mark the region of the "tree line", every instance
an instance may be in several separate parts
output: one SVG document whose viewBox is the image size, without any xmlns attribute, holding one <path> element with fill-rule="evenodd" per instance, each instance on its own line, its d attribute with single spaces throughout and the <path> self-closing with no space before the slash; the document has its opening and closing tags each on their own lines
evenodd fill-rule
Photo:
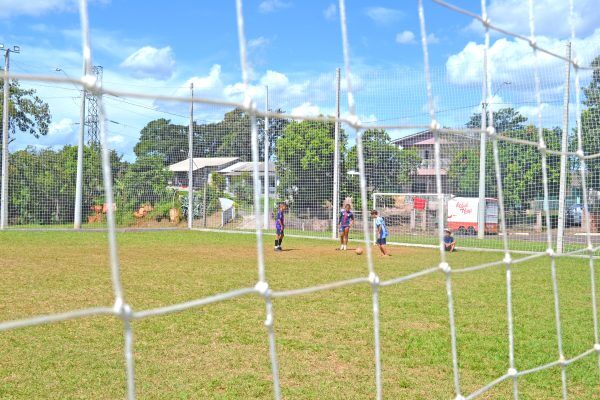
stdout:
<svg viewBox="0 0 600 400">
<path fill-rule="evenodd" d="M 325 214 L 331 206 L 333 187 L 334 137 L 335 126 L 333 122 L 297 121 L 290 118 L 270 119 L 268 134 L 270 160 L 275 163 L 278 180 L 277 195 L 280 200 L 288 200 L 299 213 L 305 210 Z M 27 224 L 69 223 L 73 220 L 77 146 L 65 146 L 60 149 L 39 149 L 32 147 L 10 153 L 9 171 L 9 212 L 10 224 Z M 176 124 L 167 119 L 156 119 L 148 123 L 141 131 L 134 151 L 136 158 L 134 162 L 126 162 L 116 151 L 111 151 L 111 164 L 118 212 L 124 221 L 141 204 L 173 204 L 174 195 L 168 189 L 173 177 L 167 166 L 187 158 L 188 126 Z M 368 195 L 374 192 L 413 192 L 422 160 L 416 149 L 398 149 L 385 130 L 370 129 L 362 132 Z M 498 145 L 505 204 L 508 209 L 518 213 L 526 210 L 532 200 L 543 197 L 541 153 L 536 147 L 502 141 Z M 224 114 L 222 121 L 193 124 L 194 157 L 238 157 L 240 161 L 251 161 L 250 129 L 252 117 L 242 109 L 234 109 Z M 478 196 L 479 145 L 475 137 L 469 142 L 448 136 L 442 150 L 449 159 L 447 170 L 447 189 L 455 195 Z M 47 135 L 51 117 L 49 107 L 31 90 L 21 89 L 18 82 L 12 82 L 10 90 L 11 121 L 9 127 L 10 142 L 19 134 L 29 134 L 37 137 Z M 584 90 L 584 109 L 582 113 L 583 150 L 587 154 L 600 153 L 600 56 L 593 61 L 594 70 L 590 84 Z M 360 206 L 359 178 L 346 172 L 359 169 L 356 142 L 344 129 L 340 129 L 340 198 L 353 197 L 356 207 Z M 87 145 L 84 150 L 84 213 L 93 205 L 104 202 L 99 149 Z M 494 126 L 501 135 L 537 142 L 538 128 L 512 107 L 494 112 Z M 549 196 L 557 196 L 561 159 L 555 155 L 547 155 Z M 492 147 L 489 143 L 486 152 L 486 184 L 488 196 L 497 196 Z M 243 176 L 232 188 L 237 201 L 251 202 L 252 186 L 250 176 Z M 586 180 L 590 188 L 600 189 L 600 163 L 589 159 L 586 165 Z M 561 129 L 557 127 L 542 130 L 548 149 L 560 150 Z M 260 160 L 262 161 L 265 136 L 264 118 L 257 118 Z M 218 179 L 211 191 L 211 202 L 224 193 L 224 183 Z M 464 126 L 479 129 L 482 114 L 474 113 Z M 569 150 L 577 150 L 577 135 L 573 129 L 569 134 Z M 575 172 L 580 166 L 578 158 L 569 157 L 569 170 Z"/>
</svg>

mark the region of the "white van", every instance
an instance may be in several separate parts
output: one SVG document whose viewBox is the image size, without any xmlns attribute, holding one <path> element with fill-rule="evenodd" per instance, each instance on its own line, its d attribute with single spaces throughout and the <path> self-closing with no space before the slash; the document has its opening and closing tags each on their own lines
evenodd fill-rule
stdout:
<svg viewBox="0 0 600 400">
<path fill-rule="evenodd" d="M 448 200 L 447 223 L 447 227 L 454 232 L 461 234 L 470 234 L 475 235 L 478 231 L 478 224 L 479 206 L 485 206 L 485 234 L 498 234 L 498 214 L 499 210 L 497 198 L 485 198 L 485 205 L 481 205 L 478 197 L 455 197 Z"/>
</svg>

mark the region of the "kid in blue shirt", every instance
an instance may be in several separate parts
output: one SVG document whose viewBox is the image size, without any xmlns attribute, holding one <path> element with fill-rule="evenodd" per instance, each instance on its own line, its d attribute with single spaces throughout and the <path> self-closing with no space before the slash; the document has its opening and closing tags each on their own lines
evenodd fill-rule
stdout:
<svg viewBox="0 0 600 400">
<path fill-rule="evenodd" d="M 455 251 L 456 242 L 454 238 L 451 236 L 451 232 L 450 229 L 445 229 L 444 243 L 444 247 L 446 251 L 453 252 Z"/>
<path fill-rule="evenodd" d="M 371 217 L 375 219 L 376 235 L 376 242 L 383 256 L 390 256 L 390 255 L 386 247 L 386 239 L 388 235 L 388 230 L 385 224 L 384 218 L 379 215 L 377 210 L 371 210 Z"/>
</svg>

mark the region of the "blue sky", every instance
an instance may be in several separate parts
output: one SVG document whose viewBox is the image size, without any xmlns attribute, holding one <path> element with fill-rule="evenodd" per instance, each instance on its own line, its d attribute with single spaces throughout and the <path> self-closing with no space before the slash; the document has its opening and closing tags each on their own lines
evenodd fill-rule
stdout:
<svg viewBox="0 0 600 400">
<path fill-rule="evenodd" d="M 242 97 L 237 32 L 234 1 L 158 1 L 90 0 L 90 14 L 94 63 L 104 67 L 104 86 L 116 89 L 148 93 L 187 95 L 189 82 L 194 82 L 198 96 L 240 101 Z M 252 92 L 258 104 L 264 104 L 265 85 L 269 86 L 270 105 L 293 114 L 332 114 L 336 103 L 333 79 L 335 67 L 343 67 L 340 28 L 337 2 L 325 0 L 257 0 L 244 2 Z M 368 1 L 348 0 L 347 4 L 348 26 L 357 111 L 361 120 L 400 124 L 428 123 L 416 0 Z M 12 71 L 23 73 L 62 74 L 54 70 L 58 67 L 74 78 L 81 73 L 81 42 L 76 0 L 3 0 L 0 9 L 0 42 L 21 45 L 22 52 L 12 57 Z M 425 0 L 435 102 L 440 121 L 446 126 L 460 126 L 480 107 L 481 93 L 480 79 L 483 36 L 481 28 L 468 18 Z M 498 107 L 513 106 L 529 117 L 536 113 L 533 95 L 533 57 L 527 44 L 493 34 L 491 54 L 494 98 Z M 107 97 L 106 106 L 109 119 L 118 123 L 109 123 L 111 144 L 130 160 L 140 129 L 152 119 L 162 117 L 185 123 L 188 106 L 147 100 Z M 53 117 L 50 136 L 37 140 L 22 134 L 12 145 L 11 151 L 28 145 L 55 146 L 76 142 L 79 94 L 70 84 L 22 83 L 33 88 L 50 104 Z M 568 33 L 568 1 L 539 0 L 536 7 L 540 43 L 562 54 Z M 600 52 L 599 9 L 592 0 L 580 0 L 576 2 L 578 40 L 574 46 L 580 59 L 587 63 Z M 559 124 L 563 64 L 543 56 L 540 60 L 542 79 L 544 124 Z M 492 20 L 506 28 L 527 34 L 527 2 L 518 0 L 490 0 L 488 9 Z M 218 120 L 227 109 L 220 107 L 200 107 L 195 111 L 198 121 Z M 453 0 L 455 4 L 479 13 L 479 1 Z M 394 138 L 410 132 L 397 129 L 389 132 Z M 344 96 L 342 113 L 346 112 Z"/>
</svg>

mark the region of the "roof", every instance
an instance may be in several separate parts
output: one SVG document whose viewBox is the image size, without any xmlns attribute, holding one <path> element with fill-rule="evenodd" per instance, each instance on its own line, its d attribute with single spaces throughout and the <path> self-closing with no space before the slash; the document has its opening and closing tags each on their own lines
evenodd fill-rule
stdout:
<svg viewBox="0 0 600 400">
<path fill-rule="evenodd" d="M 220 170 L 217 172 L 226 175 L 235 175 L 243 173 L 249 173 L 253 172 L 253 162 L 238 162 L 234 164 Z M 269 164 L 269 170 L 270 174 L 275 174 L 275 164 L 271 162 Z M 264 172 L 264 162 L 259 162 L 258 167 L 260 172 Z"/>
<path fill-rule="evenodd" d="M 427 139 L 433 136 L 432 132 L 428 130 L 424 130 L 426 131 L 422 131 L 407 135 L 403 137 L 392 140 L 392 143 L 397 146 L 408 147 L 412 146 L 416 143 Z"/>
<path fill-rule="evenodd" d="M 431 146 L 435 144 L 435 140 L 433 137 L 428 139 L 414 143 L 414 146 Z M 440 144 L 446 144 L 447 142 L 445 140 L 441 139 L 440 140 Z"/>
<path fill-rule="evenodd" d="M 193 171 L 200 169 L 208 167 L 219 167 L 233 162 L 239 159 L 236 157 L 213 157 L 209 158 L 193 158 Z M 175 172 L 185 172 L 189 170 L 189 158 L 186 159 L 174 164 L 169 165 L 169 170 Z"/>
</svg>

